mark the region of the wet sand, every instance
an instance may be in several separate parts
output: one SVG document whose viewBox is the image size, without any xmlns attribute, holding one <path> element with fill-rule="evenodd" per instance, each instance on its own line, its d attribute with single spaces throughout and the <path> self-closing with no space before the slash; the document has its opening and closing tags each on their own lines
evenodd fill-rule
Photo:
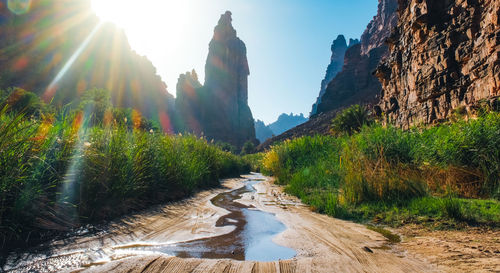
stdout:
<svg viewBox="0 0 500 273">
<path fill-rule="evenodd" d="M 254 186 L 258 191 L 245 193 L 239 201 L 244 207 L 252 206 L 265 212 L 271 213 L 286 226 L 286 230 L 274 237 L 273 241 L 277 244 L 295 250 L 297 254 L 293 259 L 268 262 L 242 261 L 226 259 L 180 258 L 155 252 L 131 251 L 134 247 L 151 246 L 168 243 L 177 243 L 224 235 L 235 231 L 235 226 L 216 224 L 231 212 L 213 205 L 210 201 L 219 194 L 241 188 L 243 184 L 241 179 L 224 180 L 224 188 L 200 193 L 186 201 L 155 209 L 148 213 L 131 216 L 113 224 L 110 229 L 105 232 L 72 238 L 64 241 L 54 242 L 49 246 L 54 250 L 49 258 L 47 253 L 39 255 L 29 254 L 14 262 L 18 270 L 23 272 L 31 270 L 59 272 L 66 271 L 103 272 L 431 272 L 438 271 L 437 267 L 430 264 L 423 259 L 407 253 L 399 245 L 392 245 L 381 235 L 367 229 L 361 225 L 332 218 L 312 212 L 297 199 L 282 193 L 281 189 L 268 181 L 264 181 Z"/>
</svg>

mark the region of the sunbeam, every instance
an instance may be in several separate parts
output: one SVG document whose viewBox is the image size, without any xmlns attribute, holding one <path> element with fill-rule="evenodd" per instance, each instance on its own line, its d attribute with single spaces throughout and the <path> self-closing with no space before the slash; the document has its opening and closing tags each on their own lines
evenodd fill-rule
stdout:
<svg viewBox="0 0 500 273">
<path fill-rule="evenodd" d="M 57 89 L 57 84 L 64 76 L 71 67 L 72 65 L 77 59 L 85 49 L 103 24 L 101 20 L 94 28 L 91 32 L 83 42 L 69 59 L 53 80 L 49 85 L 42 97 L 47 101 L 53 98 Z"/>
</svg>

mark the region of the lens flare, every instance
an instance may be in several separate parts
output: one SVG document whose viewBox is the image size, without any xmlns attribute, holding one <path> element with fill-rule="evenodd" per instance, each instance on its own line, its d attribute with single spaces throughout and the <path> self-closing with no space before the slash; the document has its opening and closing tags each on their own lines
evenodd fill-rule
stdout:
<svg viewBox="0 0 500 273">
<path fill-rule="evenodd" d="M 7 6 L 8 4 L 8 9 L 13 13 L 17 15 L 20 15 L 28 13 L 30 9 L 32 0 L 8 0 Z"/>
<path fill-rule="evenodd" d="M 80 56 L 102 25 L 102 22 L 95 27 L 85 40 L 74 53 L 59 72 L 54 79 L 50 84 L 42 97 L 47 101 L 51 99 L 54 96 L 57 89 L 57 83 L 63 78 L 66 73 L 71 67 L 73 64 Z"/>
</svg>

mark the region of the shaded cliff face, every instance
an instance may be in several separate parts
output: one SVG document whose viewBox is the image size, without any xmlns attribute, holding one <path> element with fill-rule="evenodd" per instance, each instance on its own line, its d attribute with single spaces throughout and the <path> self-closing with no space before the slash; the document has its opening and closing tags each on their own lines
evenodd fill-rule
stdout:
<svg viewBox="0 0 500 273">
<path fill-rule="evenodd" d="M 310 115 L 315 115 L 317 112 L 317 107 L 321 102 L 322 97 L 326 90 L 327 86 L 331 81 L 342 69 L 344 63 L 344 59 L 345 53 L 348 47 L 347 43 L 343 35 L 339 35 L 333 42 L 331 48 L 332 53 L 330 63 L 327 68 L 325 76 L 321 83 L 321 87 L 319 95 L 316 102 L 312 107 L 312 111 L 311 111 Z"/>
<path fill-rule="evenodd" d="M 101 25 L 91 9 L 89 0 L 45 0 L 43 1 L 32 1 L 30 10 L 17 14 L 8 9 L 6 4 L 0 4 L 0 68 L 0 88 L 17 86 L 36 93 L 46 100 L 58 105 L 63 105 L 81 96 L 85 90 L 93 88 L 104 88 L 110 90 L 114 105 L 118 107 L 130 107 L 136 109 L 149 118 L 158 119 L 166 131 L 172 131 L 170 121 L 174 99 L 167 91 L 166 86 L 157 74 L 155 68 L 150 61 L 132 51 L 123 31 L 108 23 Z"/>
<path fill-rule="evenodd" d="M 176 117 L 177 117 L 175 124 L 176 129 L 180 132 L 190 132 L 200 136 L 204 130 L 202 122 L 202 114 L 200 106 L 206 104 L 202 91 L 202 86 L 198 79 L 197 73 L 193 70 L 192 72 L 188 72 L 179 76 L 178 82 L 176 88 L 175 108 L 177 113 Z"/>
<path fill-rule="evenodd" d="M 379 81 L 373 74 L 381 60 L 388 55 L 388 50 L 384 42 L 397 22 L 397 0 L 380 0 L 377 14 L 369 24 L 366 30 L 362 36 L 360 44 L 354 45 L 346 51 L 343 68 L 328 85 L 322 98 L 317 108 L 317 114 L 333 111 L 347 107 L 353 104 L 375 104 L 377 101 L 377 97 L 381 92 L 381 86 Z"/>
<path fill-rule="evenodd" d="M 349 39 L 349 44 L 347 45 L 344 35 L 339 35 L 333 43 L 331 48 L 332 54 L 331 59 L 324 78 L 321 83 L 321 87 L 319 95 L 316 102 L 312 107 L 312 112 L 311 110 L 310 117 L 317 114 L 318 105 L 321 103 L 323 95 L 325 94 L 328 84 L 334 79 L 339 72 L 341 72 L 344 64 L 344 59 L 346 51 L 353 46 L 359 43 L 359 39 Z"/>
<path fill-rule="evenodd" d="M 186 131 L 197 133 L 202 132 L 207 138 L 225 142 L 240 147 L 247 141 L 256 142 L 253 116 L 248 105 L 248 83 L 249 69 L 246 54 L 246 46 L 237 36 L 232 24 L 232 15 L 229 11 L 222 15 L 214 31 L 214 35 L 209 47 L 209 52 L 205 68 L 205 84 L 199 87 L 199 83 L 190 84 L 189 76 L 181 76 L 177 91 L 178 97 L 189 97 L 193 86 L 196 99 L 191 101 L 193 106 L 199 114 L 195 113 L 193 118 L 195 122 L 184 123 Z M 191 111 L 184 108 L 185 102 L 178 102 L 179 107 L 178 111 L 182 115 L 178 118 L 183 120 L 182 113 Z M 186 78 L 188 83 L 186 86 Z"/>
<path fill-rule="evenodd" d="M 387 121 L 392 122 L 403 128 L 422 123 L 427 124 L 445 119 L 450 116 L 453 109 L 464 107 L 470 111 L 482 100 L 492 101 L 499 96 L 500 84 L 500 2 L 492 0 L 458 0 L 454 1 L 448 0 L 433 1 L 429 0 L 399 0 L 399 23 L 388 41 L 390 48 L 390 57 L 376 72 L 383 86 L 381 108 L 386 113 Z"/>
</svg>

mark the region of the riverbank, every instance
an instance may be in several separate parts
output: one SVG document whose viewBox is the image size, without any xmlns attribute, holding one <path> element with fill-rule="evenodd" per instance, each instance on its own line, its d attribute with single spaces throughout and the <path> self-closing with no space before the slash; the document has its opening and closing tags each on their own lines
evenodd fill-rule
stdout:
<svg viewBox="0 0 500 273">
<path fill-rule="evenodd" d="M 267 181 L 263 181 L 254 187 L 258 190 L 252 194 L 244 194 L 239 202 L 273 214 L 286 225 L 287 229 L 274 238 L 274 242 L 282 246 L 294 249 L 298 254 L 290 260 L 267 262 L 240 261 L 225 259 L 185 259 L 173 258 L 167 255 L 150 252 L 130 251 L 134 246 L 180 242 L 202 238 L 218 236 L 233 231 L 230 227 L 216 228 L 216 221 L 228 212 L 211 205 L 210 200 L 221 192 L 234 190 L 242 186 L 244 180 L 232 180 L 223 181 L 224 188 L 202 192 L 186 201 L 169 205 L 144 214 L 131 216 L 112 224 L 110 229 L 101 233 L 76 237 L 53 243 L 45 247 L 46 253 L 40 254 L 26 254 L 16 261 L 11 258 L 11 264 L 16 265 L 18 271 L 38 270 L 42 271 L 85 270 L 89 272 L 122 272 L 130 269 L 140 272 L 155 272 L 176 269 L 180 272 L 209 272 L 213 270 L 220 272 L 231 269 L 231 272 L 256 272 L 329 272 L 333 270 L 345 272 L 399 272 L 403 271 L 424 272 L 433 271 L 433 267 L 407 254 L 396 246 L 388 246 L 388 241 L 381 235 L 367 229 L 361 225 L 332 218 L 312 212 L 296 198 L 283 194 L 280 188 Z"/>
<path fill-rule="evenodd" d="M 333 218 L 313 212 L 296 197 L 284 193 L 283 187 L 273 184 L 270 178 L 255 185 L 256 192 L 245 192 L 237 202 L 273 215 L 286 226 L 286 230 L 274 237 L 273 243 L 296 250 L 296 256 L 291 259 L 268 262 L 240 261 L 232 259 L 215 259 L 179 258 L 151 251 L 138 251 L 137 248 L 214 237 L 233 232 L 234 228 L 227 226 L 217 227 L 217 221 L 230 212 L 213 205 L 210 200 L 224 192 L 231 192 L 244 186 L 247 179 L 261 179 L 248 175 L 245 179 L 229 179 L 222 182 L 222 188 L 201 192 L 188 200 L 156 208 L 147 213 L 132 215 L 110 225 L 110 229 L 101 233 L 78 236 L 44 246 L 45 253 L 22 254 L 19 260 L 9 259 L 17 268 L 12 272 L 25 272 L 31 270 L 47 272 L 72 271 L 97 272 L 261 272 L 488 272 L 500 269 L 499 254 L 500 242 L 491 238 L 500 238 L 497 231 L 429 231 L 418 226 L 408 225 L 391 231 L 402 236 L 402 243 L 392 243 L 380 234 L 358 224 Z"/>
</svg>

